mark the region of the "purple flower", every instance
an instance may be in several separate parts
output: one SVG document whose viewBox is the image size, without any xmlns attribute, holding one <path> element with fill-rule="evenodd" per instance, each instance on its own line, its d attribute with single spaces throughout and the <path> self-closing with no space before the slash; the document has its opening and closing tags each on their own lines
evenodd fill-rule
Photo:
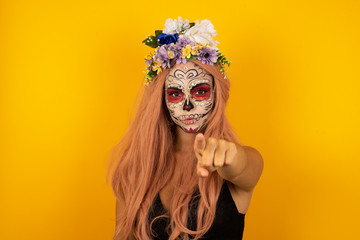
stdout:
<svg viewBox="0 0 360 240">
<path fill-rule="evenodd" d="M 146 65 L 149 66 L 153 63 L 153 58 L 148 59 L 146 61 Z"/>
<path fill-rule="evenodd" d="M 181 55 L 180 57 L 176 59 L 176 64 L 178 64 L 182 63 L 186 64 L 187 61 L 185 57 L 184 59 Z"/>
<path fill-rule="evenodd" d="M 203 64 L 208 64 L 213 65 L 213 63 L 216 63 L 217 59 L 217 53 L 215 49 L 211 49 L 206 47 L 201 48 L 203 49 L 199 49 L 198 58 Z"/>
<path fill-rule="evenodd" d="M 180 37 L 182 38 L 179 38 L 177 42 L 176 43 L 176 44 L 180 49 L 186 47 L 186 45 L 194 46 L 194 42 L 193 42 L 185 37 Z"/>
<path fill-rule="evenodd" d="M 178 43 L 175 45 L 170 45 L 170 48 L 169 48 L 174 54 L 174 58 L 173 58 L 176 62 L 176 64 L 184 63 L 184 65 L 187 61 L 185 57 L 184 59 L 182 56 L 182 48 Z"/>
<path fill-rule="evenodd" d="M 168 45 L 164 44 L 166 45 L 163 45 L 158 49 L 156 54 L 155 59 L 161 63 L 162 63 L 162 67 L 165 69 L 170 67 L 170 59 L 168 55 L 167 49 Z"/>
</svg>

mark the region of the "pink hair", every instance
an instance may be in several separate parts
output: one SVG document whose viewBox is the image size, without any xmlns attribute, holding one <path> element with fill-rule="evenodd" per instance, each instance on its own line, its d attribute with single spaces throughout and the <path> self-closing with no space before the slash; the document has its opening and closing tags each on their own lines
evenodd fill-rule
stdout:
<svg viewBox="0 0 360 240">
<path fill-rule="evenodd" d="M 170 69 L 165 69 L 153 79 L 149 85 L 144 87 L 144 93 L 135 116 L 123 138 L 112 150 L 111 160 L 114 167 L 113 171 L 108 173 L 111 177 L 111 185 L 116 198 L 120 200 L 121 194 L 125 199 L 125 208 L 115 232 L 114 239 L 123 230 L 125 239 L 129 240 L 129 235 L 132 230 L 136 239 L 152 239 L 150 227 L 154 220 L 166 215 L 156 217 L 149 226 L 148 220 L 149 209 L 157 194 L 169 181 L 175 170 L 174 143 L 174 128 L 167 124 L 168 111 L 164 102 L 164 84 Z M 189 239 L 189 233 L 196 240 L 202 237 L 210 228 L 214 220 L 217 201 L 224 179 L 219 176 L 216 171 L 205 178 L 199 178 L 196 173 L 196 167 L 197 159 L 191 150 L 186 157 L 187 161 L 182 164 L 178 179 L 175 179 L 175 186 L 173 194 L 173 199 L 170 210 L 171 219 L 170 224 L 171 231 L 170 240 L 180 239 Z M 194 60 L 194 62 L 207 71 L 214 77 L 215 103 L 203 132 L 206 139 L 210 137 L 240 143 L 225 114 L 225 108 L 229 95 L 230 81 L 220 71 L 219 66 L 215 65 L 202 64 L 200 60 Z M 197 231 L 192 231 L 187 228 L 188 207 L 192 196 L 198 187 L 200 194 L 197 222 Z"/>
</svg>

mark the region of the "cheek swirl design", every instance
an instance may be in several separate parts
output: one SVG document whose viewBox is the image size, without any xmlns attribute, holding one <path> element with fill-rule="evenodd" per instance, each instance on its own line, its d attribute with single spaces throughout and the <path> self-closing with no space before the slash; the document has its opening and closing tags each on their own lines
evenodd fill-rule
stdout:
<svg viewBox="0 0 360 240">
<path fill-rule="evenodd" d="M 206 108 L 208 108 L 212 103 L 211 104 L 212 99 L 211 98 L 204 101 L 196 101 L 194 98 L 193 101 L 194 101 L 196 106 L 200 106 Z"/>
<path fill-rule="evenodd" d="M 211 101 L 210 104 L 206 105 L 204 108 L 206 111 L 212 108 L 213 105 Z"/>
</svg>

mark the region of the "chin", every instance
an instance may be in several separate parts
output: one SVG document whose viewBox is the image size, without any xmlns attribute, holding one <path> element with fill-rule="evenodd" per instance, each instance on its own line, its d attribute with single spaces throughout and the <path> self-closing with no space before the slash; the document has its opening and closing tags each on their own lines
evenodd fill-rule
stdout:
<svg viewBox="0 0 360 240">
<path fill-rule="evenodd" d="M 199 131 L 200 129 L 199 125 L 198 127 L 193 128 L 189 127 L 190 128 L 184 128 L 184 131 L 188 133 L 195 133 Z"/>
<path fill-rule="evenodd" d="M 196 133 L 200 132 L 200 129 L 201 131 L 203 124 L 201 123 L 199 123 L 195 125 L 188 125 L 183 127 L 183 130 L 188 133 Z"/>
</svg>

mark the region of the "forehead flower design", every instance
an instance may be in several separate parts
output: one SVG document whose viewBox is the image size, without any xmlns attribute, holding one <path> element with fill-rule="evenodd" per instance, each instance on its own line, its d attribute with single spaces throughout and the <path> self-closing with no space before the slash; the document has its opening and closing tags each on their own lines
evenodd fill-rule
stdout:
<svg viewBox="0 0 360 240">
<path fill-rule="evenodd" d="M 174 20 L 170 18 L 166 20 L 164 30 L 155 30 L 155 35 L 150 35 L 142 42 L 150 47 L 155 48 L 154 53 L 151 53 L 144 58 L 147 66 L 145 70 L 145 85 L 149 85 L 153 77 L 160 73 L 163 69 L 170 68 L 171 64 L 173 61 L 177 64 L 184 63 L 197 59 L 203 63 L 212 65 L 216 64 L 220 66 L 220 70 L 226 79 L 225 63 L 230 67 L 231 61 L 227 60 L 225 56 L 221 53 L 217 47 L 218 41 L 213 39 L 217 34 L 211 21 L 206 19 L 199 22 L 199 20 L 190 23 L 187 19 L 182 20 L 181 16 Z"/>
</svg>

